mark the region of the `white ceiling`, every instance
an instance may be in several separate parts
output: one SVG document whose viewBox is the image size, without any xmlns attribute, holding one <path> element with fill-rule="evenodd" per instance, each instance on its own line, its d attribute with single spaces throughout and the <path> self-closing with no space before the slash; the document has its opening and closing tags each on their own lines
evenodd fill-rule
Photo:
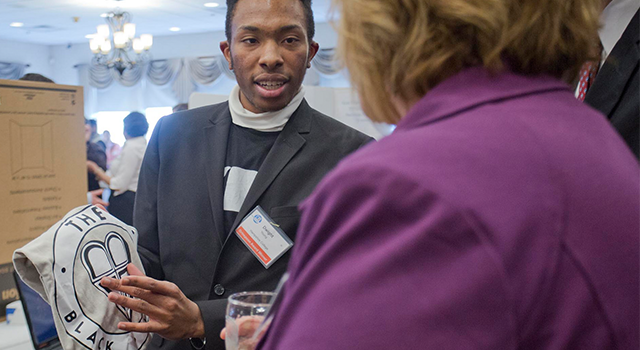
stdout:
<svg viewBox="0 0 640 350">
<path fill-rule="evenodd" d="M 226 10 L 226 0 L 62 0 L 0 0 L 0 39 L 51 45 L 88 42 L 85 36 L 96 32 L 96 26 L 107 22 L 100 15 L 118 8 L 128 11 L 132 17 L 132 22 L 136 24 L 136 36 L 143 34 L 150 34 L 157 36 L 176 35 L 190 33 L 199 33 L 223 30 Z M 325 22 L 331 0 L 313 0 L 314 17 L 317 23 Z M 203 7 L 206 2 L 217 2 L 221 6 L 214 8 Z M 17 28 L 9 26 L 13 22 L 22 22 L 25 26 Z M 179 32 L 168 31 L 172 27 L 182 28 Z"/>
</svg>

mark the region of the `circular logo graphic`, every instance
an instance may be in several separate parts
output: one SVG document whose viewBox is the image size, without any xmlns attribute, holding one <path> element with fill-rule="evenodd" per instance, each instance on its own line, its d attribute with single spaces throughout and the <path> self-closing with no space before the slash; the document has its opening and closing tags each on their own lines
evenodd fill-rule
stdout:
<svg viewBox="0 0 640 350">
<path fill-rule="evenodd" d="M 55 285 L 54 292 L 55 310 L 68 335 L 90 349 L 140 349 L 149 338 L 148 334 L 122 331 L 117 328 L 118 322 L 147 322 L 147 316 L 110 302 L 106 296 L 112 291 L 100 285 L 100 280 L 105 277 L 120 279 L 127 275 L 127 264 L 132 263 L 138 267 L 143 267 L 135 251 L 136 246 L 131 236 L 137 234 L 133 229 L 96 207 L 90 206 L 66 218 L 56 229 L 53 248 L 54 258 L 53 268 Z"/>
</svg>

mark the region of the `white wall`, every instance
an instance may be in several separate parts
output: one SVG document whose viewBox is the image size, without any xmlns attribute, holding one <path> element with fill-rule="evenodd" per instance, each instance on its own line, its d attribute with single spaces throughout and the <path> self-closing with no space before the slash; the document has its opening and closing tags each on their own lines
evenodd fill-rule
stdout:
<svg viewBox="0 0 640 350">
<path fill-rule="evenodd" d="M 49 62 L 51 55 L 51 51 L 49 46 L 36 44 L 11 41 L 3 39 L 0 39 L 0 62 L 19 63 L 29 64 L 31 66 L 25 69 L 25 73 L 38 73 L 55 80 L 52 73 L 52 68 Z"/>
</svg>

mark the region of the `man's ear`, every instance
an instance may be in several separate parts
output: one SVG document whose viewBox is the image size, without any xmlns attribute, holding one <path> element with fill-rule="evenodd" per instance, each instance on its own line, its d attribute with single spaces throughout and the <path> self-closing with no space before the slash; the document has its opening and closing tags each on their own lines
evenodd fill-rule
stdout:
<svg viewBox="0 0 640 350">
<path fill-rule="evenodd" d="M 319 45 L 317 42 L 313 41 L 310 42 L 308 56 L 307 68 L 311 68 L 311 63 L 312 61 L 319 49 Z"/>
<path fill-rule="evenodd" d="M 233 70 L 232 61 L 231 59 L 230 46 L 227 40 L 220 42 L 220 49 L 222 52 L 229 65 L 229 69 L 232 70 Z"/>
</svg>

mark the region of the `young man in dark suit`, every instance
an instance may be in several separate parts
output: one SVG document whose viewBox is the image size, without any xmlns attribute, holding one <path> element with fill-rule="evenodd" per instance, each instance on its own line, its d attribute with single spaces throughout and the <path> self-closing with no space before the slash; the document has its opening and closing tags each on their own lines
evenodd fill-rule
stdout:
<svg viewBox="0 0 640 350">
<path fill-rule="evenodd" d="M 177 113 L 162 119 L 154 130 L 142 166 L 136 200 L 134 223 L 140 234 L 138 250 L 148 277 L 127 277 L 122 284 L 114 280 L 102 281 L 109 288 L 122 291 L 140 299 L 132 299 L 113 293 L 108 297 L 114 302 L 149 315 L 150 321 L 145 324 L 122 324 L 120 329 L 156 333 L 149 348 L 177 349 L 194 348 L 223 349 L 224 345 L 218 335 L 225 325 L 225 310 L 228 296 L 236 292 L 251 290 L 273 290 L 286 269 L 290 253 L 267 259 L 276 261 L 265 266 L 240 239 L 239 229 L 247 215 L 254 219 L 257 206 L 295 244 L 299 221 L 298 204 L 309 195 L 321 178 L 345 156 L 372 139 L 309 107 L 304 98 L 303 77 L 319 47 L 313 40 L 314 26 L 310 0 L 229 0 L 226 27 L 227 41 L 221 42 L 220 47 L 236 76 L 238 85 L 232 92 L 228 102 Z"/>
<path fill-rule="evenodd" d="M 605 0 L 606 7 L 603 12 L 602 18 L 604 25 L 600 32 L 600 37 L 606 57 L 585 97 L 584 101 L 604 114 L 620 134 L 638 159 L 640 152 L 639 142 L 640 136 L 640 93 L 639 86 L 640 38 L 638 2 L 634 0 Z"/>
</svg>

